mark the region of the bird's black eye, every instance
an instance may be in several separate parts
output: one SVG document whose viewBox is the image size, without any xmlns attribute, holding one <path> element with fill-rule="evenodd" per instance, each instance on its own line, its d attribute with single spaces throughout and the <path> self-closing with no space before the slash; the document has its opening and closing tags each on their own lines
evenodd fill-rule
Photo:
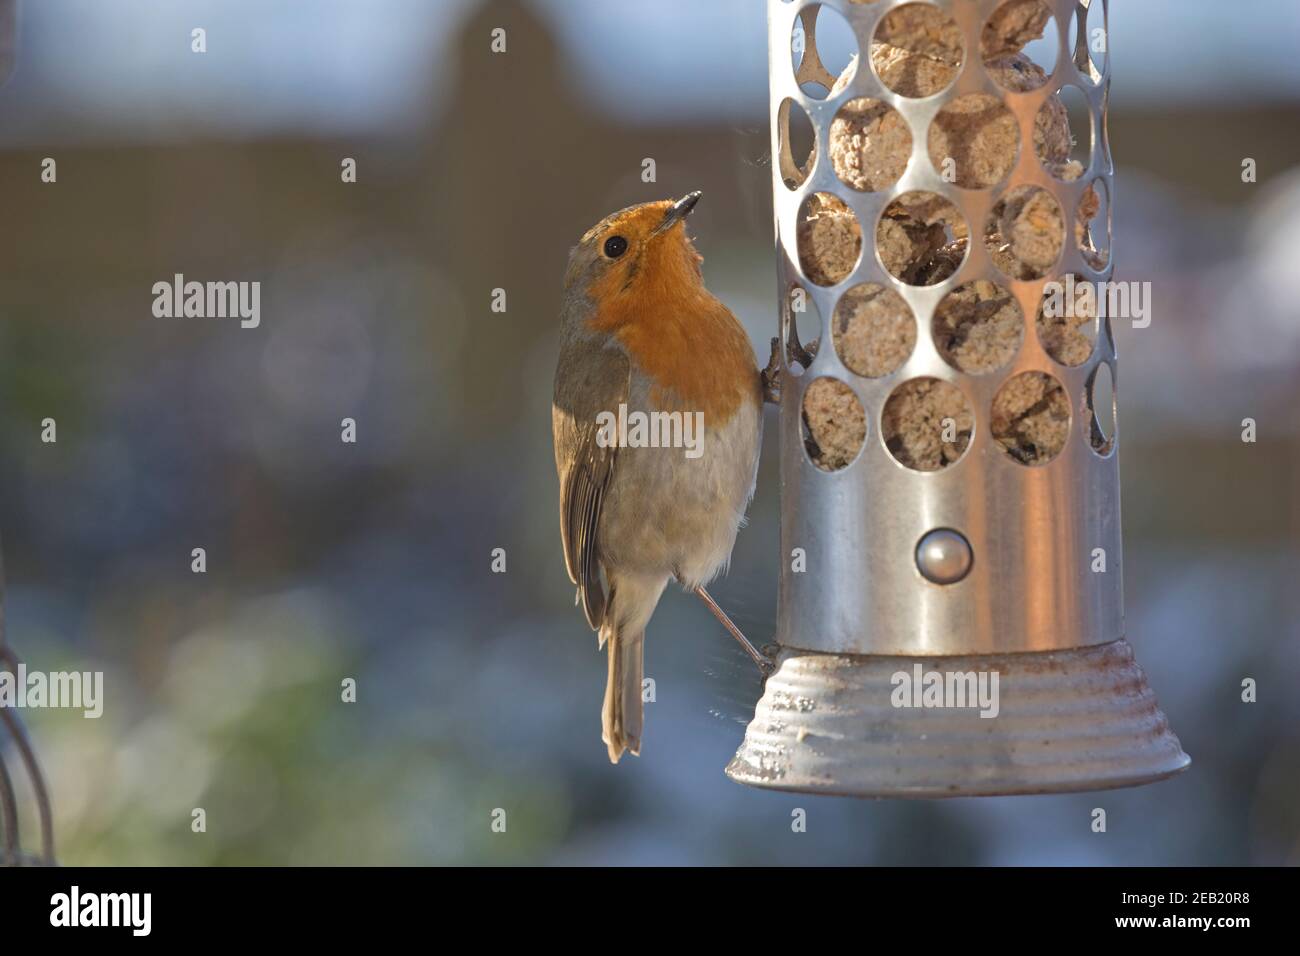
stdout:
<svg viewBox="0 0 1300 956">
<path fill-rule="evenodd" d="M 604 244 L 604 254 L 610 258 L 616 258 L 622 255 L 628 249 L 628 243 L 626 239 L 621 236 L 616 235 L 607 239 Z"/>
</svg>

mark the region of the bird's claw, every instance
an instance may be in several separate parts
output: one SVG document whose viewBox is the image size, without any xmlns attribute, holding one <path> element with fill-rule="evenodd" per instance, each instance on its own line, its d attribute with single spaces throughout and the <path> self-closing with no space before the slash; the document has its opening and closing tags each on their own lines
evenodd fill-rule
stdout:
<svg viewBox="0 0 1300 956">
<path fill-rule="evenodd" d="M 781 378 L 780 345 L 778 337 L 772 337 L 771 342 L 771 350 L 768 364 L 761 372 L 763 400 L 768 403 L 779 405 L 781 394 Z"/>
</svg>

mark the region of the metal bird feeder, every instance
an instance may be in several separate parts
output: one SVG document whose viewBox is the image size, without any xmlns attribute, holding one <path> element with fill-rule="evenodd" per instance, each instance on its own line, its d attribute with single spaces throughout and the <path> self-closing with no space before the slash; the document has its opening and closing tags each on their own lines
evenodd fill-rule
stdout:
<svg viewBox="0 0 1300 956">
<path fill-rule="evenodd" d="M 1113 169 L 1105 130 L 1110 59 L 1089 49 L 1091 30 L 1104 27 L 1104 0 L 1042 0 L 1060 39 L 1055 63 L 1037 89 L 1013 92 L 996 83 L 980 54 L 983 31 L 1004 0 L 937 0 L 933 3 L 768 0 L 774 206 L 785 359 L 780 413 L 782 566 L 776 636 L 776 665 L 727 775 L 755 787 L 858 796 L 929 797 L 1063 792 L 1144 784 L 1173 775 L 1189 764 L 1126 640 L 1122 601 L 1118 434 L 1100 442 L 1092 388 L 1099 368 L 1115 369 L 1115 346 L 1108 318 L 1094 315 L 1091 351 L 1075 365 L 1063 364 L 1048 353 L 1036 322 L 1047 282 L 1071 274 L 1097 284 L 1111 279 L 1114 256 L 1101 260 L 1074 238 L 1086 189 L 1112 191 Z M 968 225 L 968 253 L 946 278 L 924 285 L 903 282 L 885 267 L 876 229 L 891 201 L 919 189 L 951 201 Z M 1024 319 L 1022 339 L 1004 364 L 984 374 L 967 374 L 946 360 L 932 330 L 934 312 L 948 293 L 974 280 L 992 280 L 1009 289 Z M 928 148 L 928 128 L 945 106 L 970 93 L 995 98 L 1013 117 L 1020 147 L 1002 179 L 987 188 L 965 188 L 947 176 Z M 955 385 L 973 413 L 965 448 L 949 467 L 925 471 L 900 465 L 884 437 L 886 404 L 900 384 L 921 377 Z M 934 7 L 959 29 L 964 56 L 945 88 L 929 96 L 903 96 L 886 85 L 870 51 L 884 18 L 904 5 Z M 913 348 L 893 372 L 872 378 L 848 368 L 835 341 L 836 306 L 846 290 L 872 282 L 900 295 L 916 323 Z M 912 140 L 905 167 L 893 185 L 870 192 L 848 187 L 832 162 L 832 124 L 844 104 L 865 96 L 889 106 L 906 122 Z M 1041 278 L 1009 279 L 977 232 L 1003 197 L 1028 184 L 1046 191 L 1065 213 L 1062 250 Z M 993 406 L 1003 384 L 1027 371 L 1050 375 L 1068 398 L 1068 433 L 1062 447 L 1045 464 L 1016 458 L 994 435 Z M 805 392 L 824 376 L 845 384 L 865 412 L 862 451 L 838 471 L 820 469 L 806 449 Z M 819 285 L 800 259 L 800 216 L 815 193 L 831 194 L 848 207 L 861 225 L 861 251 L 847 276 Z M 1032 146 L 1040 107 L 1067 84 L 1083 91 L 1091 133 L 1090 159 L 1067 180 L 1050 173 Z M 996 717 L 969 706 L 899 706 L 897 691 L 908 679 L 930 675 L 997 674 Z M 843 16 L 857 41 L 858 59 L 837 79 L 818 57 L 814 22 L 819 5 Z M 789 291 L 803 287 L 820 318 L 819 345 L 807 369 L 800 366 Z M 789 115 L 797 106 L 810 118 L 815 146 L 805 169 L 791 153 Z M 802 31 L 805 50 L 798 68 L 791 66 L 791 35 Z M 831 91 L 824 99 L 806 92 L 811 81 Z M 1109 209 L 1091 228 L 1109 230 Z"/>
</svg>

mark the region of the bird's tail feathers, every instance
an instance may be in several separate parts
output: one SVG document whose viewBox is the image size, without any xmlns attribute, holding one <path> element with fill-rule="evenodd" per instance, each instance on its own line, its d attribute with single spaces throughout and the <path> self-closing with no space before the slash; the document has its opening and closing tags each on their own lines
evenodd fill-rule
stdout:
<svg viewBox="0 0 1300 956">
<path fill-rule="evenodd" d="M 602 738 L 606 744 L 611 761 L 617 763 L 625 750 L 639 756 L 643 722 L 643 651 L 645 631 L 668 579 L 654 579 L 641 576 L 613 575 L 610 581 L 609 598 L 597 639 L 608 655 L 608 677 L 602 712 Z"/>
<path fill-rule="evenodd" d="M 611 762 L 617 763 L 625 750 L 639 756 L 643 721 L 643 706 L 642 695 L 644 630 L 633 633 L 620 631 L 606 624 L 609 629 L 606 638 L 608 661 L 608 674 L 602 713 L 602 738 L 606 745 Z"/>
</svg>

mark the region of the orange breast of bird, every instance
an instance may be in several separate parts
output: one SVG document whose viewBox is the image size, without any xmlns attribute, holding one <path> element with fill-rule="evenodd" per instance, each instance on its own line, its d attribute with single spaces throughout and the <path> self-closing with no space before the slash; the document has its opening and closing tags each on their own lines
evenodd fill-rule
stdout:
<svg viewBox="0 0 1300 956">
<path fill-rule="evenodd" d="M 595 307 L 589 323 L 592 329 L 615 335 L 639 370 L 655 384 L 651 394 L 661 409 L 701 411 L 715 427 L 727 424 L 744 402 L 761 405 L 761 385 L 748 335 L 733 314 L 702 285 L 699 266 L 700 258 L 687 246 L 667 245 L 648 253 L 638 267 L 643 273 L 628 283 L 611 276 L 593 285 L 591 296 Z"/>
</svg>

